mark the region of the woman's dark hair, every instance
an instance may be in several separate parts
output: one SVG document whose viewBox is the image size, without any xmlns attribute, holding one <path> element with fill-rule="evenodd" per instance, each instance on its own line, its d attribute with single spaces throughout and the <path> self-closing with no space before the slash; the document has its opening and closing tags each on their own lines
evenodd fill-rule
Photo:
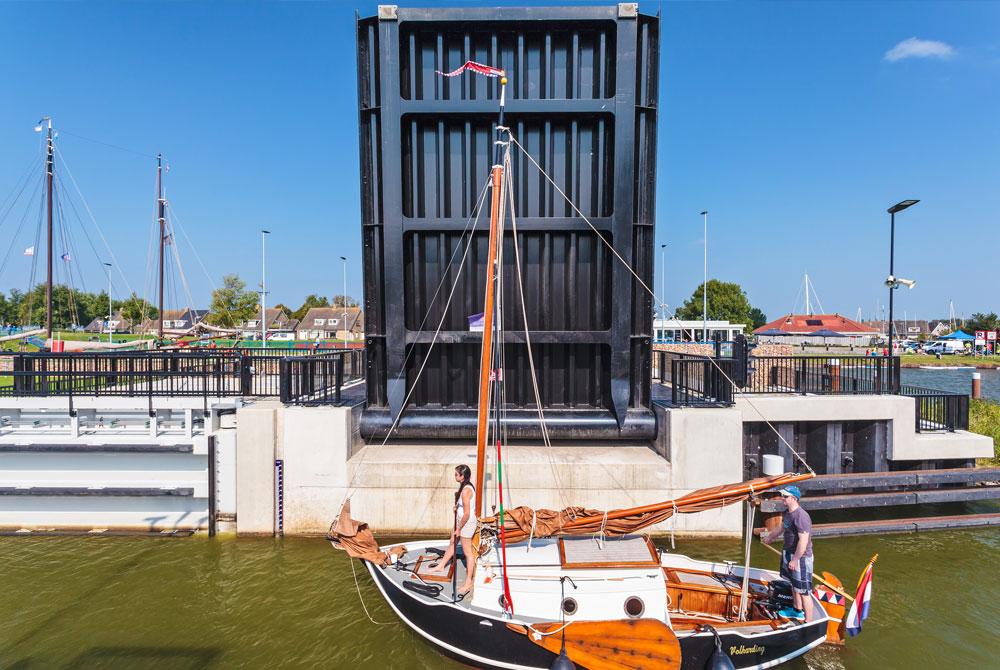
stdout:
<svg viewBox="0 0 1000 670">
<path fill-rule="evenodd" d="M 459 486 L 458 490 L 455 495 L 456 504 L 457 503 L 465 486 L 472 486 L 471 477 L 471 470 L 468 465 L 463 464 L 456 466 L 455 471 L 462 477 L 462 481 Z"/>
</svg>

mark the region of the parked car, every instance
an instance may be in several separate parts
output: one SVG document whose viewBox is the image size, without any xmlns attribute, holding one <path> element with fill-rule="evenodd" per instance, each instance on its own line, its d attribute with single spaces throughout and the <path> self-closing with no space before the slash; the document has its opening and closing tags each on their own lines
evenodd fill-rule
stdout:
<svg viewBox="0 0 1000 670">
<path fill-rule="evenodd" d="M 943 355 L 963 353 L 965 349 L 964 345 L 961 341 L 949 340 L 939 340 L 925 346 L 923 352 L 930 354 L 943 354 Z"/>
</svg>

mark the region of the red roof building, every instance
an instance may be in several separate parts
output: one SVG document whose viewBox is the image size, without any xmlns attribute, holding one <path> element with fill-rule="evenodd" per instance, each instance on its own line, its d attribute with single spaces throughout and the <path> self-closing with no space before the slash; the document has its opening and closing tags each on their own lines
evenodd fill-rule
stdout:
<svg viewBox="0 0 1000 670">
<path fill-rule="evenodd" d="M 789 314 L 755 329 L 754 334 L 780 335 L 777 331 L 781 331 L 781 335 L 809 335 L 818 331 L 831 331 L 846 336 L 871 336 L 877 334 L 878 330 L 838 314 L 799 315 Z"/>
</svg>

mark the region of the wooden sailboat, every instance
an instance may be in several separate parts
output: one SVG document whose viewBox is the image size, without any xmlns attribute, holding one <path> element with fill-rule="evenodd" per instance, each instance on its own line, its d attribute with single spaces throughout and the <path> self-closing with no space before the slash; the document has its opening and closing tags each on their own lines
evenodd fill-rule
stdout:
<svg viewBox="0 0 1000 670">
<path fill-rule="evenodd" d="M 504 72 L 474 63 L 475 72 L 499 77 L 501 87 L 497 150 L 490 178 L 492 188 L 477 433 L 476 492 L 483 491 L 487 445 L 494 445 L 499 509 L 487 516 L 480 507 L 478 531 L 473 540 L 476 555 L 455 561 L 443 575 L 428 567 L 447 550 L 450 540 L 412 542 L 379 547 L 367 526 L 351 519 L 349 500 L 331 529 L 330 540 L 364 562 L 380 592 L 402 621 L 442 652 L 474 667 L 513 669 L 583 668 L 598 670 L 645 668 L 767 668 L 801 655 L 825 641 L 830 619 L 819 599 L 813 598 L 814 621 L 787 620 L 777 613 L 785 604 L 783 582 L 775 572 L 717 561 L 700 561 L 660 550 L 641 531 L 673 516 L 740 504 L 761 493 L 814 476 L 790 473 L 696 491 L 679 498 L 627 509 L 603 511 L 572 507 L 559 511 L 504 507 L 498 389 L 491 385 L 503 383 L 494 342 L 498 249 L 502 226 L 506 160 L 501 160 L 501 145 L 510 146 L 513 137 L 503 125 Z M 472 592 L 462 598 L 454 587 L 465 580 L 466 570 L 474 570 Z"/>
</svg>

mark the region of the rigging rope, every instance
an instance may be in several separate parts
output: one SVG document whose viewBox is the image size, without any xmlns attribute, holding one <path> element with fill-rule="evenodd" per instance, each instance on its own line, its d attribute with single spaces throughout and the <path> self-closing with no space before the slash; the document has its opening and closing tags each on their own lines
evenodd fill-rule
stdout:
<svg viewBox="0 0 1000 670">
<path fill-rule="evenodd" d="M 106 238 L 78 184 L 65 158 L 64 154 L 54 144 L 55 152 L 59 154 L 60 159 L 84 207 L 114 263 L 115 268 L 130 293 L 134 292 L 125 275 L 119 262 Z"/>
<path fill-rule="evenodd" d="M 473 243 L 477 226 L 488 189 L 489 181 L 481 193 L 479 201 L 468 219 L 462 237 L 468 234 L 468 239 L 460 262 L 455 280 L 452 285 L 431 342 L 423 360 L 396 417 L 386 433 L 380 446 L 384 447 L 392 433 L 397 426 L 409 401 L 413 394 L 422 375 L 449 311 L 451 302 L 458 285 L 458 280 L 465 268 L 467 258 Z M 363 451 L 358 464 L 349 482 L 341 504 L 347 501 L 355 490 L 355 483 L 362 470 L 362 466 L 367 456 L 367 451 Z M 442 276 L 441 280 L 419 330 L 421 330 L 433 303 L 448 274 L 447 270 Z M 414 348 L 410 349 L 397 378 L 401 377 L 405 371 L 405 366 Z M 449 262 L 454 259 L 454 254 L 459 247 L 456 247 Z"/>
<path fill-rule="evenodd" d="M 507 134 L 510 142 L 516 146 L 562 198 L 566 201 L 575 213 L 586 223 L 599 239 L 625 267 L 633 277 L 646 291 L 653 299 L 655 304 L 661 304 L 662 302 L 651 289 L 591 222 L 587 216 L 576 206 L 552 178 L 517 140 L 510 128 L 502 128 Z M 805 467 L 810 473 L 815 474 L 815 472 L 802 457 L 780 434 L 773 425 L 748 398 L 743 398 L 747 403 L 764 421 L 775 433 L 778 438 Z M 709 357 L 716 369 L 732 384 L 734 389 L 738 388 L 730 377 L 725 373 L 714 359 Z"/>
<path fill-rule="evenodd" d="M 528 324 L 519 249 L 519 238 L 516 219 L 516 207 L 512 204 L 510 208 L 511 225 L 515 260 L 515 274 L 521 310 L 530 376 L 534 398 L 539 418 L 539 423 L 546 455 L 550 466 L 563 507 L 568 507 L 570 503 L 566 495 L 566 490 L 551 451 L 551 442 L 544 414 L 544 409 L 541 399 Z M 511 167 L 509 143 L 505 151 L 504 165 L 506 174 L 512 174 Z M 514 203 L 513 179 L 507 179 L 511 202 Z"/>
</svg>

